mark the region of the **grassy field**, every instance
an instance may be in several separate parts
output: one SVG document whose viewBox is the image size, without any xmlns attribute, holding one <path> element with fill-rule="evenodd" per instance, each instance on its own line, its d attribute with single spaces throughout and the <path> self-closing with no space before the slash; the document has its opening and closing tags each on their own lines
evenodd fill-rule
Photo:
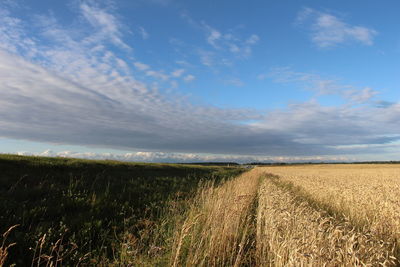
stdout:
<svg viewBox="0 0 400 267">
<path fill-rule="evenodd" d="M 87 266 L 289 266 L 399 266 L 400 215 L 400 166 L 393 164 L 304 165 L 257 167 L 244 172 L 242 168 L 157 164 L 141 164 L 100 161 L 2 156 L 0 160 L 1 173 L 1 230 L 5 233 L 10 225 L 21 224 L 7 233 L 6 241 L 0 249 L 0 263 L 5 251 L 10 251 L 9 262 L 16 262 L 23 266 L 34 262 L 36 266 Z M 11 242 L 16 242 L 15 246 L 5 249 Z M 57 262 L 57 257 L 64 260 Z"/>
<path fill-rule="evenodd" d="M 216 184 L 223 180 L 241 173 L 243 169 L 232 167 L 216 167 L 164 164 L 127 163 L 108 161 L 94 161 L 75 159 L 33 157 L 24 157 L 9 155 L 0 155 L 0 233 L 5 233 L 11 226 L 18 225 L 8 235 L 6 242 L 0 250 L 0 266 L 3 251 L 7 244 L 17 243 L 8 249 L 8 259 L 5 265 L 15 263 L 19 266 L 30 266 L 32 262 L 52 263 L 57 262 L 65 265 L 76 265 L 79 261 L 83 264 L 111 264 L 120 260 L 124 252 L 123 245 L 127 237 L 131 240 L 141 238 L 141 246 L 146 246 L 146 230 L 153 229 L 171 203 L 183 203 L 194 195 L 200 181 L 211 181 Z"/>
<path fill-rule="evenodd" d="M 254 214 L 258 188 L 260 180 L 260 173 L 258 169 L 254 169 L 232 180 L 228 181 L 220 186 L 208 186 L 202 188 L 194 202 L 189 208 L 184 220 L 175 230 L 176 234 L 172 244 L 173 252 L 169 264 L 171 266 L 241 266 L 245 265 L 249 266 L 253 264 L 253 257 L 252 252 L 254 245 L 253 241 L 255 232 L 254 231 L 255 219 Z"/>
</svg>

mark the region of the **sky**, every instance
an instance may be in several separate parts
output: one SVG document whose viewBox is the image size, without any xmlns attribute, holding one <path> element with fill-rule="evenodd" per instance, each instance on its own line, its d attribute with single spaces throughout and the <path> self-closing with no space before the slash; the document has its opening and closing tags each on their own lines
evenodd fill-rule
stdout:
<svg viewBox="0 0 400 267">
<path fill-rule="evenodd" d="M 366 0 L 306 1 L 148 0 L 80 0 L 62 1 L 40 0 L 0 0 L 0 153 L 160 162 L 232 161 L 240 162 L 259 161 L 341 161 L 400 160 L 400 15 L 400 2 L 396 0 L 378 1 Z"/>
</svg>

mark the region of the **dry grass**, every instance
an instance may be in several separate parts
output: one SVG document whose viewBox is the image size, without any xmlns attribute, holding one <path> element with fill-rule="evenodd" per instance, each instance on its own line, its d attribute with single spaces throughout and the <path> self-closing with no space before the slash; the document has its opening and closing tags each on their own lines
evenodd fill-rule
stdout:
<svg viewBox="0 0 400 267">
<path fill-rule="evenodd" d="M 78 248 L 76 244 L 71 242 L 65 243 L 63 236 L 55 242 L 50 242 L 49 246 L 46 250 L 46 243 L 48 243 L 47 236 L 45 233 L 37 242 L 35 248 L 31 250 L 33 250 L 33 257 L 32 261 L 31 266 L 59 267 L 61 267 L 66 265 L 64 261 L 70 257 Z M 83 263 L 88 260 L 89 252 L 85 255 L 80 257 L 75 266 L 79 266 Z"/>
<path fill-rule="evenodd" d="M 328 216 L 326 212 L 317 210 L 311 207 L 309 202 L 305 201 L 288 191 L 276 186 L 267 178 L 260 188 L 259 195 L 259 205 L 257 215 L 257 252 L 258 266 L 376 266 L 381 265 L 386 266 L 394 264 L 389 244 L 377 239 L 366 232 L 357 231 L 348 221 Z"/>
<path fill-rule="evenodd" d="M 252 256 L 250 252 L 254 244 L 252 236 L 254 229 L 253 225 L 254 221 L 253 213 L 254 203 L 257 193 L 261 171 L 254 169 L 232 180 L 225 182 L 221 187 L 203 187 L 193 204 L 189 209 L 188 215 L 182 226 L 177 229 L 174 240 L 170 264 L 172 266 L 239 266 L 245 264 L 251 264 Z"/>
<path fill-rule="evenodd" d="M 368 227 L 373 234 L 391 242 L 396 243 L 396 255 L 399 256 L 400 234 L 400 166 L 396 165 L 382 165 L 364 164 L 362 165 L 325 165 L 282 167 L 265 168 L 266 171 L 280 176 L 283 182 L 289 182 L 296 186 L 299 186 L 316 201 L 320 202 L 347 217 L 355 225 L 361 227 Z"/>
<path fill-rule="evenodd" d="M 13 225 L 15 226 L 11 226 L 2 236 L 2 242 L 0 248 L 0 267 L 4 266 L 5 263 L 9 253 L 9 249 L 13 246 L 16 245 L 14 244 L 16 243 L 6 244 L 8 235 L 12 232 L 13 229 L 19 226 L 20 225 Z"/>
</svg>

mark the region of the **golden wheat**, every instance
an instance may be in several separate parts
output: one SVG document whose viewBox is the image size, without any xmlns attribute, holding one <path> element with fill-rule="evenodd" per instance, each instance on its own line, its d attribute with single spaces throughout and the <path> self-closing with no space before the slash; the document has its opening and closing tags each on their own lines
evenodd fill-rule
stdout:
<svg viewBox="0 0 400 267">
<path fill-rule="evenodd" d="M 276 186 L 267 178 L 259 189 L 259 204 L 257 214 L 257 258 L 259 266 L 368 266 L 389 265 L 394 264 L 390 249 L 390 245 L 365 233 L 355 230 L 349 222 L 331 217 L 322 211 L 315 210 L 305 201 L 300 199 L 291 193 Z"/>
<path fill-rule="evenodd" d="M 397 250 L 396 255 L 399 256 L 400 225 L 400 167 L 397 165 L 384 164 L 380 165 L 375 164 L 361 164 L 353 165 L 327 165 L 276 167 L 264 168 L 265 172 L 271 173 L 279 176 L 282 183 L 290 183 L 301 188 L 306 193 L 314 200 L 330 208 L 337 213 L 349 219 L 352 223 L 360 228 L 367 227 L 373 235 L 378 236 L 382 239 L 392 242 Z"/>
</svg>

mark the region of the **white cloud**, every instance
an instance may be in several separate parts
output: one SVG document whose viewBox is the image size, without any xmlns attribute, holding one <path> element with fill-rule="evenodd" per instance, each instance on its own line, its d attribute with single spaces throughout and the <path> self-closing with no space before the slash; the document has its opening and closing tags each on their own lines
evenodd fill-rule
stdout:
<svg viewBox="0 0 400 267">
<path fill-rule="evenodd" d="M 94 27 L 99 30 L 97 34 L 88 39 L 92 44 L 101 40 L 109 40 L 116 45 L 125 49 L 131 49 L 122 39 L 121 25 L 116 16 L 112 14 L 107 12 L 107 11 L 89 3 L 90 2 L 83 1 L 80 5 L 81 12 L 85 19 Z"/>
<path fill-rule="evenodd" d="M 238 34 L 233 31 L 235 30 L 229 29 L 226 33 L 222 33 L 218 30 L 203 22 L 200 27 L 206 32 L 206 37 L 207 43 L 220 53 L 226 51 L 224 52 L 229 52 L 235 54 L 235 56 L 242 58 L 246 58 L 250 56 L 252 52 L 252 46 L 258 43 L 260 39 L 258 35 L 252 34 L 246 39 L 241 38 Z"/>
<path fill-rule="evenodd" d="M 199 22 L 192 18 L 187 12 L 183 12 L 181 16 L 194 30 L 203 32 L 205 36 L 205 46 L 197 44 L 193 45 L 189 45 L 176 38 L 171 38 L 170 42 L 174 47 L 174 49 L 182 55 L 189 56 L 187 52 L 191 50 L 198 55 L 200 63 L 205 66 L 210 68 L 214 73 L 218 73 L 221 68 L 233 66 L 236 61 L 248 59 L 252 54 L 254 46 L 259 42 L 260 38 L 257 34 L 251 33 L 243 33 L 243 25 L 239 25 L 235 27 L 229 28 L 222 30 L 210 25 L 204 21 Z"/>
<path fill-rule="evenodd" d="M 161 71 L 147 70 L 146 73 L 147 76 L 150 76 L 154 78 L 163 80 L 165 81 L 169 79 L 169 76 L 166 74 L 165 74 Z"/>
<path fill-rule="evenodd" d="M 349 99 L 354 103 L 358 103 L 360 104 L 365 103 L 371 100 L 376 96 L 380 93 L 379 92 L 372 89 L 372 88 L 367 87 L 360 90 L 349 90 L 344 92 L 344 93 L 348 99 Z"/>
<path fill-rule="evenodd" d="M 235 44 L 229 44 L 229 50 L 233 53 L 238 53 L 240 52 L 240 48 Z"/>
<path fill-rule="evenodd" d="M 372 45 L 375 37 L 378 33 L 374 29 L 361 26 L 348 24 L 336 16 L 309 8 L 304 8 L 298 15 L 297 22 L 302 24 L 310 21 L 311 33 L 311 38 L 314 43 L 321 48 L 332 47 L 345 43 L 356 41 L 365 45 Z"/>
<path fill-rule="evenodd" d="M 275 82 L 282 83 L 293 83 L 301 85 L 305 89 L 310 90 L 316 93 L 316 96 L 329 95 L 338 95 L 345 99 L 345 100 L 349 101 L 349 104 L 361 104 L 366 103 L 374 99 L 379 93 L 371 88 L 367 87 L 361 89 L 351 85 L 342 84 L 336 79 L 330 79 L 324 78 L 319 75 L 312 73 L 299 72 L 293 71 L 289 68 L 277 68 L 266 74 L 261 74 L 257 77 L 262 80 L 268 77 L 272 78 Z"/>
<path fill-rule="evenodd" d="M 3 5 L 7 7 L 15 8 L 20 7 L 21 3 L 19 1 L 11 0 L 3 0 L 2 2 L 2 6 Z"/>
<path fill-rule="evenodd" d="M 190 82 L 194 80 L 195 80 L 195 76 L 190 74 L 188 75 L 187 75 L 183 78 L 185 82 Z"/>
<path fill-rule="evenodd" d="M 139 62 L 135 62 L 134 65 L 138 70 L 144 71 L 149 69 L 150 67 L 149 65 Z"/>
<path fill-rule="evenodd" d="M 201 63 L 206 66 L 211 67 L 215 65 L 216 64 L 214 58 L 215 56 L 213 52 L 201 50 L 199 51 L 200 59 Z"/>
<path fill-rule="evenodd" d="M 20 53 L 32 57 L 37 54 L 35 40 L 29 37 L 28 37 L 23 28 L 24 26 L 24 22 L 17 18 L 10 15 L 9 11 L 0 8 L 0 48 L 15 53 Z"/>
<path fill-rule="evenodd" d="M 252 45 L 257 43 L 260 39 L 258 35 L 254 34 L 252 34 L 246 41 L 246 43 Z"/>
<path fill-rule="evenodd" d="M 216 43 L 221 37 L 221 33 L 218 31 L 212 28 L 209 28 L 209 34 L 207 38 L 207 42 L 215 48 L 219 48 L 218 47 Z"/>
<path fill-rule="evenodd" d="M 184 60 L 176 60 L 175 63 L 179 65 L 186 66 L 193 66 L 191 64 Z"/>
<path fill-rule="evenodd" d="M 149 38 L 149 34 L 148 33 L 143 27 L 139 27 L 139 32 L 143 40 L 145 40 Z"/>
<path fill-rule="evenodd" d="M 182 75 L 185 71 L 185 69 L 178 69 L 176 70 L 171 73 L 172 76 L 177 78 L 181 76 L 182 76 Z"/>
<path fill-rule="evenodd" d="M 161 81 L 166 81 L 171 77 L 163 72 L 165 71 L 158 71 L 151 69 L 152 68 L 148 65 L 141 62 L 134 62 L 134 64 L 135 68 L 141 71 L 142 71 L 148 76 Z M 170 74 L 174 77 L 178 77 L 182 74 L 180 74 L 180 70 L 177 70 L 173 72 Z"/>
</svg>

